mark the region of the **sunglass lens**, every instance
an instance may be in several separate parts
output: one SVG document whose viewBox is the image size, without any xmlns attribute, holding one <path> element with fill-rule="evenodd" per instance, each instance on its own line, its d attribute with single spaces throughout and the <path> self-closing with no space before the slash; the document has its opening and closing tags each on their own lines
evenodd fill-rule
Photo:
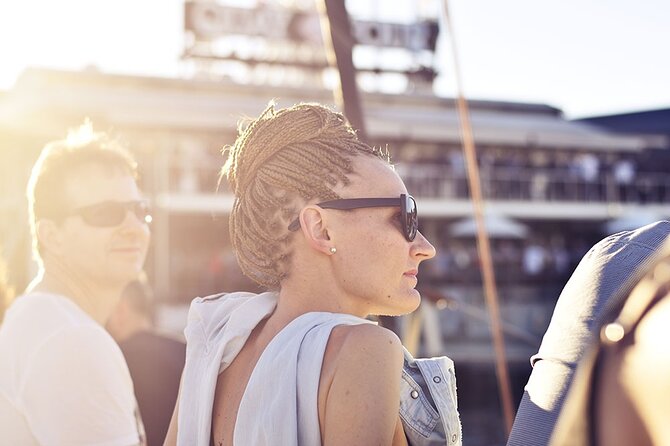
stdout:
<svg viewBox="0 0 670 446">
<path fill-rule="evenodd" d="M 122 203 L 102 203 L 82 210 L 81 215 L 85 222 L 91 226 L 104 227 L 109 227 L 118 225 L 122 223 L 126 214 L 126 206 Z"/>
<path fill-rule="evenodd" d="M 407 195 L 405 203 L 405 225 L 406 237 L 409 241 L 413 241 L 416 236 L 418 229 L 418 216 L 416 203 L 413 197 Z"/>
<path fill-rule="evenodd" d="M 119 202 L 108 202 L 102 203 L 81 209 L 79 213 L 87 224 L 98 227 L 113 227 L 122 224 L 126 216 L 128 210 L 132 211 L 138 220 L 146 223 L 150 223 L 152 219 L 149 213 L 148 205 L 142 201 L 125 203 Z"/>
</svg>

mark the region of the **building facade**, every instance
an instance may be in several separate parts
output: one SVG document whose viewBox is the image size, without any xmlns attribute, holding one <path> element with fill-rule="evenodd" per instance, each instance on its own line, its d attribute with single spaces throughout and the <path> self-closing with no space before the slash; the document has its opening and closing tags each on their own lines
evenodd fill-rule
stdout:
<svg viewBox="0 0 670 446">
<path fill-rule="evenodd" d="M 227 217 L 233 202 L 225 184 L 218 184 L 218 174 L 223 163 L 222 148 L 234 141 L 239 121 L 246 116 L 257 116 L 274 97 L 280 107 L 310 100 L 333 105 L 332 93 L 328 90 L 247 85 L 224 81 L 172 79 L 111 75 L 93 71 L 74 72 L 28 69 L 12 89 L 0 95 L 0 232 L 3 254 L 10 266 L 10 278 L 19 290 L 27 284 L 35 270 L 31 257 L 24 192 L 31 165 L 44 145 L 90 117 L 96 129 L 107 131 L 127 144 L 139 159 L 142 187 L 153 206 L 153 242 L 146 268 L 158 299 L 164 305 L 185 305 L 194 297 L 224 290 L 255 289 L 241 274 L 230 248 Z M 636 136 L 612 134 L 586 123 L 566 121 L 558 109 L 543 105 L 472 100 L 470 107 L 498 285 L 508 354 L 517 393 L 528 372 L 528 357 L 536 351 L 563 283 L 586 250 L 610 231 L 670 217 L 670 178 L 660 165 L 658 171 L 636 172 L 634 161 L 651 149 L 669 149 L 666 136 Z M 427 291 L 422 313 L 424 322 L 419 354 L 449 354 L 467 373 L 460 386 L 481 385 L 476 380 L 481 366 L 489 369 L 494 359 L 481 282 L 455 101 L 423 93 L 392 95 L 364 93 L 361 100 L 370 143 L 387 147 L 410 192 L 417 198 L 422 230 L 438 249 L 438 256 L 426 264 L 420 281 Z"/>
</svg>

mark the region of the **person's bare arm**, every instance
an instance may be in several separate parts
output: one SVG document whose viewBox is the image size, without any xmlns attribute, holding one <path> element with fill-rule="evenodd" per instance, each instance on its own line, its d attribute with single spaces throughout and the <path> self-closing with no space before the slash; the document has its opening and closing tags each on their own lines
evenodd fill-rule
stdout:
<svg viewBox="0 0 670 446">
<path fill-rule="evenodd" d="M 400 384 L 403 360 L 402 344 L 394 333 L 386 329 L 373 325 L 349 326 L 335 360 L 335 369 L 326 400 L 324 422 L 322 435 L 324 446 L 335 445 L 383 445 L 402 444 L 405 440 L 399 418 Z"/>
<path fill-rule="evenodd" d="M 635 342 L 630 347 L 614 354 L 610 352 L 604 356 L 602 377 L 599 389 L 599 405 L 598 436 L 604 444 L 612 445 L 623 444 L 665 444 L 670 438 L 670 426 L 667 421 L 667 417 L 670 412 L 670 383 L 668 379 L 670 372 L 670 345 L 667 341 L 670 337 L 670 298 L 666 298 L 660 302 L 641 320 L 635 334 Z"/>
</svg>

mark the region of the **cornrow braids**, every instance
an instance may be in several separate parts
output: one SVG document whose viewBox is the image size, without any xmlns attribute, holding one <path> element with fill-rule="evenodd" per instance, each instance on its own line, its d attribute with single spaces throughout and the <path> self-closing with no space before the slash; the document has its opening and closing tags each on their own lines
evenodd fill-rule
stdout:
<svg viewBox="0 0 670 446">
<path fill-rule="evenodd" d="M 272 101 L 259 117 L 244 128 L 239 128 L 239 135 L 233 146 L 223 149 L 229 154 L 220 174 L 228 180 L 235 197 L 230 217 L 230 236 L 238 262 L 244 274 L 263 286 L 276 289 L 287 275 L 290 256 L 289 244 L 292 234 L 288 229 L 288 224 L 298 213 L 300 205 L 315 199 L 330 200 L 341 198 L 332 190 L 337 184 L 349 185 L 349 176 L 353 171 L 352 157 L 362 155 L 373 156 L 388 161 L 388 154 L 359 141 L 354 131 L 341 114 L 321 105 L 304 103 L 276 111 Z"/>
</svg>

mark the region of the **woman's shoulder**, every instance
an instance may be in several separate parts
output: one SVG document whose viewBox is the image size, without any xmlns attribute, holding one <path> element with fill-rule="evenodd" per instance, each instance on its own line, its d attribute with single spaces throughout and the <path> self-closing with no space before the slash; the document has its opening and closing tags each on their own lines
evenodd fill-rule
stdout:
<svg viewBox="0 0 670 446">
<path fill-rule="evenodd" d="M 341 325 L 334 328 L 328 343 L 329 355 L 324 359 L 335 361 L 338 369 L 345 369 L 347 365 L 358 369 L 362 364 L 374 368 L 378 366 L 384 367 L 396 363 L 398 369 L 402 368 L 403 350 L 402 343 L 396 334 L 390 330 L 375 324 L 358 324 L 356 325 Z"/>
<path fill-rule="evenodd" d="M 379 343 L 384 344 L 401 346 L 400 340 L 394 332 L 388 329 L 374 323 L 361 323 L 363 324 L 343 325 L 339 325 L 333 329 L 333 335 L 337 338 L 341 338 L 342 341 L 353 342 L 359 342 L 375 344 Z"/>
<path fill-rule="evenodd" d="M 352 444 L 352 440 L 356 438 L 358 444 L 369 444 L 381 442 L 390 443 L 399 419 L 400 386 L 403 362 L 403 350 L 401 342 L 391 330 L 371 324 L 360 324 L 334 327 L 328 343 L 322 367 L 319 391 L 319 414 L 325 439 L 334 444 Z"/>
</svg>

